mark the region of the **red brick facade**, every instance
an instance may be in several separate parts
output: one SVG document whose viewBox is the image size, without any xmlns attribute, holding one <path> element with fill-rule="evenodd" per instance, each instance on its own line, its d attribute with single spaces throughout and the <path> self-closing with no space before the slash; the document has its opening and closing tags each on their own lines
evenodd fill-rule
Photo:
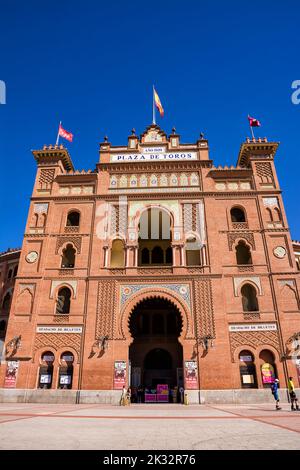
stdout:
<svg viewBox="0 0 300 470">
<path fill-rule="evenodd" d="M 156 125 L 150 125 L 139 139 L 134 133 L 128 138 L 128 146 L 113 147 L 107 140 L 100 144 L 100 160 L 94 172 L 75 172 L 69 153 L 63 146 L 47 147 L 33 152 L 37 165 L 37 173 L 30 206 L 6 338 L 6 343 L 21 335 L 20 343 L 9 345 L 6 361 L 18 361 L 16 388 L 27 389 L 42 388 L 41 375 L 51 375 L 50 389 L 65 388 L 61 375 L 72 375 L 71 388 L 75 390 L 112 390 L 116 388 L 115 361 L 125 361 L 126 382 L 144 381 L 146 355 L 152 351 L 167 350 L 179 375 L 183 377 L 185 387 L 203 390 L 238 389 L 245 387 L 262 388 L 267 382 L 265 371 L 269 364 L 284 387 L 288 373 L 297 378 L 297 339 L 300 335 L 299 274 L 274 163 L 274 159 L 278 144 L 265 139 L 247 140 L 241 147 L 236 167 L 214 167 L 209 157 L 208 143 L 203 136 L 194 144 L 181 144 L 175 129 L 169 137 Z M 145 229 L 149 208 L 156 213 L 159 228 L 165 219 L 170 225 L 170 239 L 144 242 L 138 232 Z M 140 307 L 151 323 L 144 342 L 142 329 L 139 338 L 134 340 L 133 328 L 140 328 L 131 318 Z M 186 375 L 188 366 L 198 366 L 193 386 Z M 167 321 L 167 311 L 171 324 L 169 336 L 158 322 Z M 1 387 L 5 386 L 6 365 L 1 363 Z M 182 382 L 178 375 L 170 379 L 172 387 Z M 172 322 L 176 315 L 178 332 L 177 339 Z M 155 317 L 155 304 L 162 317 Z M 153 370 L 146 378 L 155 377 Z"/>
</svg>

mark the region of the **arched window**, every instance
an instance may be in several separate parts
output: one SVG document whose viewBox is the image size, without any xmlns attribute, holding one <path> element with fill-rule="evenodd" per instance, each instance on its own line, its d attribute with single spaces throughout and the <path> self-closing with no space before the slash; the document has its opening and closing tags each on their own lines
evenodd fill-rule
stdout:
<svg viewBox="0 0 300 470">
<path fill-rule="evenodd" d="M 166 264 L 172 264 L 173 262 L 173 258 L 172 247 L 168 247 L 166 251 Z"/>
<path fill-rule="evenodd" d="M 124 244 L 122 240 L 118 239 L 113 241 L 112 245 L 111 254 L 111 259 L 110 266 L 113 268 L 124 268 L 125 264 L 125 253 Z"/>
<path fill-rule="evenodd" d="M 241 384 L 242 388 L 257 388 L 256 368 L 254 362 L 253 356 L 251 352 L 247 350 L 243 350 L 239 355 L 240 373 L 241 380 Z"/>
<path fill-rule="evenodd" d="M 71 244 L 68 244 L 66 248 L 63 251 L 62 261 L 61 266 L 63 268 L 74 268 L 75 264 L 75 258 L 76 252 L 74 248 Z"/>
<path fill-rule="evenodd" d="M 76 211 L 73 211 L 69 213 L 67 217 L 67 221 L 66 226 L 73 226 L 78 227 L 80 222 L 80 213 Z"/>
<path fill-rule="evenodd" d="M 33 214 L 32 221 L 32 227 L 37 227 L 38 225 L 38 214 L 34 213 L 36 214 Z"/>
<path fill-rule="evenodd" d="M 13 277 L 16 277 L 17 276 L 18 266 L 17 264 L 14 268 L 13 275 Z"/>
<path fill-rule="evenodd" d="M 3 310 L 8 311 L 10 307 L 11 301 L 11 294 L 8 292 L 5 296 L 3 300 L 2 306 Z"/>
<path fill-rule="evenodd" d="M 150 262 L 150 258 L 149 249 L 147 248 L 143 248 L 143 250 L 141 252 L 141 262 L 142 266 L 144 264 L 149 264 Z"/>
<path fill-rule="evenodd" d="M 46 389 L 50 389 L 51 387 L 53 375 L 53 365 L 55 358 L 54 354 L 50 351 L 46 351 L 48 352 L 43 353 L 41 359 L 41 365 L 39 369 L 38 389 L 39 388 Z"/>
<path fill-rule="evenodd" d="M 58 388 L 65 389 L 71 389 L 72 387 L 73 373 L 73 368 L 74 356 L 71 352 L 67 351 L 61 354 L 61 365 L 59 369 L 59 379 Z"/>
<path fill-rule="evenodd" d="M 159 246 L 155 246 L 152 251 L 151 256 L 151 260 L 152 264 L 164 264 L 164 254 L 162 248 Z"/>
<path fill-rule="evenodd" d="M 44 212 L 42 215 L 41 213 L 41 222 L 40 226 L 43 227 L 45 227 L 46 223 L 47 216 Z"/>
<path fill-rule="evenodd" d="M 185 244 L 186 254 L 186 265 L 189 266 L 199 266 L 201 263 L 201 259 L 200 250 L 201 246 L 199 241 L 197 237 L 193 235 L 190 235 L 186 240 L 186 246 Z"/>
<path fill-rule="evenodd" d="M 71 295 L 71 291 L 68 287 L 64 287 L 60 289 L 59 289 L 57 298 L 56 309 L 56 314 L 69 314 L 70 312 Z"/>
<path fill-rule="evenodd" d="M 271 386 L 277 376 L 277 372 L 274 355 L 271 351 L 267 350 L 262 350 L 259 355 L 260 367 L 262 379 L 262 381 L 264 388 L 267 388 Z"/>
<path fill-rule="evenodd" d="M 147 210 L 142 213 L 139 222 L 139 244 L 138 261 L 139 265 L 150 264 L 162 265 L 167 264 L 172 264 L 171 231 L 172 220 L 168 212 L 159 208 L 154 207 Z M 145 263 L 148 255 L 145 249 L 149 250 L 150 256 L 149 262 Z"/>
<path fill-rule="evenodd" d="M 240 241 L 236 247 L 236 257 L 237 265 L 243 265 L 252 264 L 252 260 L 251 251 L 244 241 Z"/>
<path fill-rule="evenodd" d="M 242 301 L 243 311 L 246 312 L 250 312 L 257 311 L 259 310 L 256 289 L 250 284 L 245 284 L 241 289 Z"/>
<path fill-rule="evenodd" d="M 244 210 L 240 208 L 235 207 L 233 208 L 232 208 L 230 212 L 231 216 L 231 221 L 234 222 L 246 222 L 245 214 Z"/>
<path fill-rule="evenodd" d="M 281 214 L 279 208 L 275 207 L 274 212 L 274 221 L 280 222 L 281 220 Z"/>
<path fill-rule="evenodd" d="M 11 279 L 13 274 L 13 270 L 11 269 L 9 269 L 8 274 L 8 279 Z"/>
<path fill-rule="evenodd" d="M 272 212 L 270 208 L 266 208 L 267 216 L 267 221 L 272 222 L 273 220 Z"/>
</svg>

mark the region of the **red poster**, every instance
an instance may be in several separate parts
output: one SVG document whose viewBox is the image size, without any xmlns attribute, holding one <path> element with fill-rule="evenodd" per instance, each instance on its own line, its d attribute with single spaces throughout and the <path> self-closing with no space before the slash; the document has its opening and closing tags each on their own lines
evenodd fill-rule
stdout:
<svg viewBox="0 0 300 470">
<path fill-rule="evenodd" d="M 7 388 L 15 388 L 16 386 L 16 382 L 18 369 L 19 363 L 18 361 L 8 361 L 7 364 L 6 374 L 5 378 L 4 387 Z"/>
<path fill-rule="evenodd" d="M 122 389 L 124 385 L 125 387 L 126 385 L 126 361 L 115 361 L 114 370 L 114 389 Z"/>
<path fill-rule="evenodd" d="M 195 361 L 185 361 L 185 388 L 188 389 L 198 389 L 198 381 L 197 362 Z"/>
</svg>

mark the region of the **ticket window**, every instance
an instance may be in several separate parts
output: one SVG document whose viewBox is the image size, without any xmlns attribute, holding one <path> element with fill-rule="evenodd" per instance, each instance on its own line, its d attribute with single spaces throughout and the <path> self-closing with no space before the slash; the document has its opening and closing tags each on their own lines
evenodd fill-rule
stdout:
<svg viewBox="0 0 300 470">
<path fill-rule="evenodd" d="M 265 388 L 270 388 L 272 384 L 277 376 L 277 373 L 274 356 L 272 352 L 268 350 L 262 350 L 259 355 L 261 374 L 263 386 Z"/>
<path fill-rule="evenodd" d="M 61 354 L 61 363 L 59 371 L 59 379 L 58 388 L 63 389 L 71 389 L 72 387 L 73 375 L 73 367 L 74 357 L 72 353 L 68 352 Z"/>
<path fill-rule="evenodd" d="M 42 355 L 41 361 L 41 365 L 39 371 L 39 375 L 38 388 L 45 389 L 50 389 L 52 384 L 53 375 L 53 371 L 54 355 L 52 352 L 47 352 Z"/>
<path fill-rule="evenodd" d="M 239 356 L 240 368 L 241 387 L 244 388 L 257 388 L 256 368 L 254 362 L 253 355 L 248 351 L 242 351 Z"/>
</svg>

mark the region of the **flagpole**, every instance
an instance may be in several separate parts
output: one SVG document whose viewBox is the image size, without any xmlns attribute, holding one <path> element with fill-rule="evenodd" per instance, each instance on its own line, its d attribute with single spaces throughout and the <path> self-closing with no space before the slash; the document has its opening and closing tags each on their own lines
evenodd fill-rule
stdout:
<svg viewBox="0 0 300 470">
<path fill-rule="evenodd" d="M 255 140 L 253 129 L 253 128 L 250 124 L 249 122 L 250 129 L 252 134 L 252 139 Z"/>
<path fill-rule="evenodd" d="M 59 133 L 62 122 L 60 120 L 58 131 L 56 142 L 55 146 L 56 145 L 57 146 L 59 142 Z"/>
<path fill-rule="evenodd" d="M 154 84 L 153 86 L 153 113 L 152 124 L 156 124 L 155 113 L 155 107 L 154 92 Z"/>
</svg>

